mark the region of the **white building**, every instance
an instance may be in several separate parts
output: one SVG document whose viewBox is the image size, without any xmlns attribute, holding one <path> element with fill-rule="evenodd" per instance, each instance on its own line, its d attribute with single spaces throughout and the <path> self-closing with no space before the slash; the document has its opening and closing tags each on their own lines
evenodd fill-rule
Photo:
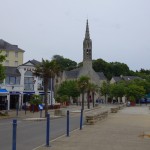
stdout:
<svg viewBox="0 0 150 150">
<path fill-rule="evenodd" d="M 14 109 L 16 108 L 16 104 L 19 104 L 19 108 L 21 108 L 23 104 L 29 102 L 30 97 L 34 94 L 38 94 L 42 96 L 42 98 L 44 94 L 43 87 L 43 80 L 40 78 L 33 75 L 33 72 L 35 68 L 35 65 L 41 63 L 35 60 L 31 60 L 17 67 L 6 67 L 6 77 L 3 82 L 4 83 L 0 83 L 0 109 L 6 109 L 6 102 L 7 104 L 7 109 Z M 50 89 L 54 89 L 53 88 L 49 86 L 48 97 L 48 104 L 53 104 L 53 91 L 51 95 Z M 51 83 L 50 85 L 52 85 Z M 52 102 L 51 100 L 52 98 Z"/>
</svg>

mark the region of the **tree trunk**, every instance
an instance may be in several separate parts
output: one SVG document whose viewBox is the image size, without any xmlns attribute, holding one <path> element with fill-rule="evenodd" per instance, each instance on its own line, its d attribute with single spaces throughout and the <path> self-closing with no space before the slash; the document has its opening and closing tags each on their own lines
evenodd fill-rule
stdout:
<svg viewBox="0 0 150 150">
<path fill-rule="evenodd" d="M 88 91 L 87 94 L 87 104 L 89 110 L 90 108 L 90 99 L 89 101 L 90 97 L 90 91 Z"/>
<path fill-rule="evenodd" d="M 48 111 L 48 104 L 47 100 L 48 86 L 48 79 L 45 79 L 44 82 L 44 96 L 45 110 L 45 117 L 47 117 Z"/>
<path fill-rule="evenodd" d="M 122 97 L 120 97 L 120 103 L 122 103 Z"/>
<path fill-rule="evenodd" d="M 106 99 L 107 95 L 105 93 L 105 102 L 104 102 L 106 105 Z"/>
<path fill-rule="evenodd" d="M 94 92 L 92 92 L 92 97 L 93 107 L 95 107 L 94 94 Z"/>
<path fill-rule="evenodd" d="M 84 92 L 82 92 L 82 110 L 84 110 Z"/>
</svg>

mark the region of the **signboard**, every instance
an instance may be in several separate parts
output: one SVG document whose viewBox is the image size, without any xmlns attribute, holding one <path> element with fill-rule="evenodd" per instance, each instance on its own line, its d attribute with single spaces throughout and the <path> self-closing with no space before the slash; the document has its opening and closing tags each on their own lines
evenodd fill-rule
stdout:
<svg viewBox="0 0 150 150">
<path fill-rule="evenodd" d="M 43 105 L 41 104 L 39 104 L 39 110 L 43 110 Z"/>
</svg>

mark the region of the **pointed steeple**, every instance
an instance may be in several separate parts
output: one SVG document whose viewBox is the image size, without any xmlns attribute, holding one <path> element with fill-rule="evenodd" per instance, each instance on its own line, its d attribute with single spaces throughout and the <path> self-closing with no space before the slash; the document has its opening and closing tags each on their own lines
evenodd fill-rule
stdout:
<svg viewBox="0 0 150 150">
<path fill-rule="evenodd" d="M 88 20 L 87 18 L 86 28 L 85 37 L 85 39 L 90 39 L 89 29 Z"/>
<path fill-rule="evenodd" d="M 92 40 L 90 38 L 89 30 L 88 19 L 86 23 L 86 28 L 85 37 L 83 41 L 83 65 L 84 67 L 88 67 L 92 68 Z"/>
</svg>

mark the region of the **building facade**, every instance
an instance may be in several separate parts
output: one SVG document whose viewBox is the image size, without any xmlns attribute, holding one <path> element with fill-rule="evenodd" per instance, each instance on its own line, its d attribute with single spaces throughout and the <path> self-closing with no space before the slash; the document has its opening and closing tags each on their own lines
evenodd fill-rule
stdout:
<svg viewBox="0 0 150 150">
<path fill-rule="evenodd" d="M 22 64 L 23 64 L 23 55 L 25 51 L 19 48 L 18 45 L 13 45 L 1 39 L 0 40 L 0 51 L 2 51 L 2 52 L 1 54 L 6 56 L 6 60 L 2 63 L 4 67 L 5 66 L 9 66 L 16 67 Z"/>
<path fill-rule="evenodd" d="M 19 108 L 23 108 L 21 107 L 26 103 L 27 105 L 29 101 L 31 96 L 34 94 L 41 95 L 41 96 L 44 100 L 44 92 L 43 83 L 43 79 L 40 78 L 35 76 L 34 75 L 33 73 L 35 69 L 35 66 L 41 63 L 35 60 L 31 60 L 17 67 L 14 67 L 6 66 L 6 77 L 3 82 L 3 83 L 0 84 L 0 109 L 7 109 L 7 110 L 12 109 L 16 109 L 16 105 L 19 105 Z M 48 104 L 55 103 L 53 97 L 53 91 L 51 94 L 50 89 L 52 90 L 52 87 L 49 86 L 48 97 Z"/>
</svg>

